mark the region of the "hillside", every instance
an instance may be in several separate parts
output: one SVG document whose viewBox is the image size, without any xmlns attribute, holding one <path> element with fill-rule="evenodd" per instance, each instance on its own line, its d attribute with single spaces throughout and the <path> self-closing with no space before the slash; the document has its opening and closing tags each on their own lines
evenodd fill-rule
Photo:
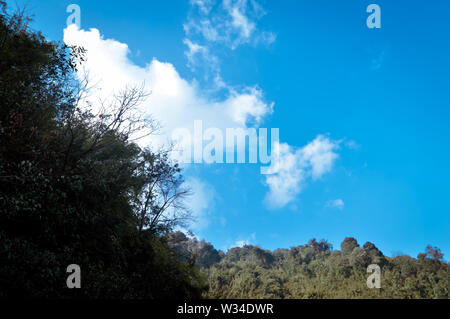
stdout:
<svg viewBox="0 0 450 319">
<path fill-rule="evenodd" d="M 326 240 L 310 240 L 307 244 L 273 251 L 264 250 L 256 246 L 248 246 L 231 248 L 225 253 L 217 250 L 209 243 L 189 238 L 181 233 L 168 235 L 168 242 L 177 258 L 196 265 L 206 277 L 209 287 L 207 298 L 318 298 L 450 298 L 450 265 L 444 261 L 439 248 L 428 246 L 425 253 L 421 253 L 415 258 L 405 255 L 386 257 L 373 243 L 367 242 L 361 247 L 354 238 L 345 238 L 339 250 L 334 250 Z M 366 271 L 369 264 L 377 264 L 381 269 L 381 289 L 368 289 L 366 281 L 371 274 Z"/>
</svg>

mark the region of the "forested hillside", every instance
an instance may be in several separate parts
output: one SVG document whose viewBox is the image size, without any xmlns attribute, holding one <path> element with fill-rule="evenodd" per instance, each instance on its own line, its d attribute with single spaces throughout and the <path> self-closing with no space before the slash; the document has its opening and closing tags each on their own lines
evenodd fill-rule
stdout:
<svg viewBox="0 0 450 319">
<path fill-rule="evenodd" d="M 0 297 L 58 298 L 199 298 L 205 286 L 196 268 L 173 259 L 161 235 L 182 221 L 186 215 L 183 211 L 167 214 L 187 194 L 179 168 L 168 159 L 167 151 L 155 152 L 139 148 L 132 139 L 133 135 L 142 132 L 150 132 L 155 128 L 153 122 L 135 115 L 132 110 L 146 95 L 138 88 L 131 88 L 119 93 L 99 112 L 95 113 L 79 106 L 81 102 L 96 104 L 100 101 L 87 101 L 87 86 L 74 77 L 74 71 L 84 58 L 82 48 L 68 48 L 61 44 L 49 42 L 39 33 L 28 28 L 29 19 L 20 12 L 9 13 L 4 2 L 0 0 Z M 69 289 L 66 285 L 67 267 L 73 263 L 81 267 L 82 289 Z"/>
<path fill-rule="evenodd" d="M 168 236 L 168 241 L 178 259 L 190 262 L 200 268 L 207 278 L 209 288 L 206 298 L 362 298 L 450 298 L 450 265 L 443 261 L 443 255 L 438 248 L 427 246 L 425 253 L 419 254 L 416 259 L 406 255 L 386 257 L 373 243 L 367 242 L 361 247 L 353 237 L 345 238 L 339 250 L 333 250 L 331 245 L 325 240 L 310 240 L 307 244 L 273 251 L 264 250 L 256 246 L 248 246 L 232 248 L 225 253 L 217 250 L 210 244 L 203 241 L 199 242 L 179 232 Z M 369 275 L 366 267 L 371 264 L 377 264 L 381 269 L 381 289 L 369 289 L 366 282 Z"/>
</svg>

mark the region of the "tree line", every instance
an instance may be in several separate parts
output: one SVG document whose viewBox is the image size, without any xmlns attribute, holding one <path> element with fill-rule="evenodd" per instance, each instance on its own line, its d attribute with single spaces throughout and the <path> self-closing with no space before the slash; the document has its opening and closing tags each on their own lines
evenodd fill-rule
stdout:
<svg viewBox="0 0 450 319">
<path fill-rule="evenodd" d="M 406 299 L 441 298 L 448 299 L 450 295 L 450 265 L 444 261 L 442 253 L 438 247 L 427 246 L 425 252 L 419 254 L 416 259 L 404 254 L 393 257 L 385 256 L 372 242 L 367 242 L 361 247 L 355 238 L 348 237 L 343 240 L 339 250 L 333 250 L 332 245 L 323 239 L 319 241 L 312 239 L 306 244 L 293 247 L 289 249 L 265 250 L 257 246 L 248 245 L 229 249 L 226 253 L 215 249 L 211 244 L 186 235 L 180 232 L 167 234 L 168 242 L 176 258 L 200 268 L 207 280 L 208 290 L 203 297 L 215 299 L 264 299 L 268 298 L 285 299 L 293 299 L 362 298 L 399 298 Z M 369 289 L 367 285 L 368 272 L 367 266 L 377 264 L 381 270 L 381 288 Z"/>
</svg>

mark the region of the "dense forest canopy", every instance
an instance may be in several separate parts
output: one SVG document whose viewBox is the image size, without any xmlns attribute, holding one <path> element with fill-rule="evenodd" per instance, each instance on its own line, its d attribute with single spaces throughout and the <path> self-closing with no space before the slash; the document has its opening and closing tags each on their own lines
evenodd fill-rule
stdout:
<svg viewBox="0 0 450 319">
<path fill-rule="evenodd" d="M 186 188 L 180 167 L 170 160 L 169 149 L 156 151 L 140 148 L 132 137 L 138 132 L 152 133 L 158 125 L 132 112 L 147 95 L 138 87 L 132 87 L 118 93 L 109 105 L 96 114 L 79 104 L 98 103 L 88 100 L 87 84 L 75 76 L 75 71 L 84 58 L 85 49 L 47 41 L 41 34 L 29 29 L 29 20 L 22 12 L 10 13 L 4 1 L 0 1 L 0 297 L 67 298 L 366 298 L 450 298 L 450 268 L 439 249 L 431 246 L 416 258 L 406 256 L 386 257 L 374 244 L 367 242 L 361 248 L 355 238 L 346 238 L 338 251 L 325 240 L 311 240 L 305 245 L 271 251 L 253 246 L 231 248 L 226 253 L 215 249 L 211 244 L 175 230 L 189 219 L 189 212 L 183 204 L 190 191 Z M 82 270 L 82 289 L 67 289 L 67 265 L 78 264 Z M 378 264 L 381 268 L 381 289 L 368 289 L 366 285 L 368 264 Z"/>
<path fill-rule="evenodd" d="M 273 251 L 265 250 L 257 246 L 247 246 L 231 248 L 226 253 L 217 250 L 210 244 L 177 232 L 168 235 L 168 242 L 178 259 L 191 263 L 200 268 L 207 278 L 209 290 L 206 296 L 212 298 L 349 298 L 450 298 L 450 266 L 443 259 L 443 255 L 437 247 L 428 246 L 425 253 L 418 254 L 417 259 L 406 255 L 387 257 L 372 242 L 366 242 L 361 248 L 355 238 L 348 237 L 344 239 L 339 250 L 333 250 L 332 245 L 325 240 L 312 239 L 307 244 Z M 377 264 L 381 269 L 381 289 L 368 289 L 367 284 L 368 273 L 366 268 L 372 264 Z"/>
</svg>

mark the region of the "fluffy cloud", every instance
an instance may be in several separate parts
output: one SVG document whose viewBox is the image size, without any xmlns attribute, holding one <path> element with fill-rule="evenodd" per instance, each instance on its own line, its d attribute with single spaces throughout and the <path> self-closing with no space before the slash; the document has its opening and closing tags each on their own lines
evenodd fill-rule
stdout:
<svg viewBox="0 0 450 319">
<path fill-rule="evenodd" d="M 211 185 L 206 182 L 194 177 L 189 177 L 186 182 L 186 186 L 191 189 L 191 190 L 195 196 L 189 197 L 186 202 L 187 207 L 193 214 L 194 222 L 191 227 L 196 231 L 200 231 L 208 226 L 209 224 L 212 211 L 214 208 L 215 197 L 215 193 L 214 189 Z"/>
<path fill-rule="evenodd" d="M 316 139 L 304 147 L 301 151 L 301 160 L 305 166 L 309 166 L 311 169 L 311 175 L 314 180 L 318 179 L 326 173 L 330 171 L 334 162 L 337 158 L 338 154 L 334 152 L 338 147 L 338 143 L 332 141 L 323 135 L 319 135 Z"/>
<path fill-rule="evenodd" d="M 279 208 L 283 207 L 295 199 L 295 198 L 300 192 L 306 174 L 305 169 L 301 164 L 301 150 L 295 151 L 292 147 L 284 143 L 275 145 L 275 152 L 278 152 L 279 156 L 279 160 L 271 168 L 270 175 L 266 175 L 266 183 L 270 189 L 266 197 L 266 202 L 270 208 Z"/>
<path fill-rule="evenodd" d="M 117 93 L 127 86 L 140 85 L 144 84 L 145 90 L 152 93 L 148 99 L 139 106 L 141 113 L 157 120 L 162 127 L 160 135 L 138 141 L 143 146 L 149 146 L 158 147 L 172 142 L 171 137 L 173 131 L 179 128 L 186 128 L 192 131 L 194 120 L 202 120 L 205 128 L 212 127 L 223 129 L 230 127 L 245 128 L 247 120 L 257 124 L 262 121 L 264 117 L 272 112 L 273 104 L 264 102 L 262 92 L 257 88 L 247 87 L 240 91 L 230 90 L 226 96 L 220 100 L 206 96 L 196 84 L 183 79 L 172 64 L 155 59 L 143 68 L 132 62 L 129 57 L 130 51 L 126 44 L 112 39 L 105 39 L 96 28 L 88 31 L 78 29 L 74 24 L 64 29 L 64 40 L 66 44 L 83 46 L 87 50 L 86 61 L 83 65 L 83 69 L 79 71 L 80 78 L 86 74 L 91 84 L 96 86 L 91 90 L 89 100 L 93 102 L 94 110 L 98 100 L 109 101 L 113 93 Z M 212 193 L 213 189 L 197 179 L 187 180 L 188 185 L 192 186 L 194 194 L 189 205 L 195 216 L 200 219 L 199 225 L 206 225 L 204 217 L 213 201 Z M 202 47 L 192 47 L 193 51 L 201 51 Z"/>
<path fill-rule="evenodd" d="M 267 175 L 265 181 L 270 190 L 265 199 L 267 205 L 271 208 L 281 208 L 293 201 L 302 190 L 305 184 L 308 179 L 316 180 L 331 171 L 333 165 L 338 156 L 336 152 L 339 147 L 339 142 L 333 141 L 324 135 L 319 135 L 311 142 L 302 148 L 296 148 L 283 143 L 274 146 L 279 155 L 279 159 L 271 168 L 271 175 Z"/>
<path fill-rule="evenodd" d="M 162 125 L 161 139 L 168 141 L 172 131 L 177 128 L 191 128 L 195 120 L 203 120 L 204 126 L 221 128 L 234 127 L 244 127 L 247 121 L 259 123 L 264 117 L 272 112 L 272 104 L 263 101 L 263 94 L 258 88 L 246 87 L 240 91 L 230 90 L 225 98 L 221 100 L 217 100 L 204 95 L 195 83 L 191 83 L 181 77 L 172 64 L 153 59 L 146 67 L 137 66 L 129 58 L 129 50 L 127 45 L 115 40 L 103 38 L 98 29 L 84 30 L 79 30 L 74 24 L 64 30 L 64 40 L 66 44 L 75 45 L 80 45 L 87 49 L 87 60 L 80 71 L 80 77 L 86 72 L 91 83 L 96 84 L 96 88 L 91 92 L 91 99 L 97 99 L 108 100 L 114 92 L 120 91 L 127 85 L 140 85 L 145 82 L 145 90 L 152 93 L 149 97 L 140 107 L 142 113 L 154 117 Z M 149 143 L 148 139 L 145 143 Z"/>
<path fill-rule="evenodd" d="M 155 119 L 162 125 L 160 136 L 140 141 L 142 146 L 158 146 L 172 142 L 171 137 L 173 131 L 179 128 L 186 128 L 192 131 L 194 120 L 202 120 L 205 128 L 212 127 L 221 129 L 230 128 L 245 128 L 249 122 L 257 126 L 262 123 L 265 117 L 273 112 L 273 103 L 267 103 L 263 98 L 263 93 L 258 87 L 245 87 L 240 90 L 227 87 L 223 98 L 219 99 L 207 95 L 197 82 L 190 82 L 181 77 L 172 64 L 154 59 L 144 67 L 136 65 L 129 57 L 130 51 L 127 45 L 113 39 L 105 39 L 98 29 L 80 30 L 74 24 L 64 29 L 64 40 L 66 44 L 83 46 L 87 51 L 87 60 L 80 71 L 80 77 L 87 74 L 91 84 L 96 84 L 90 96 L 91 101 L 98 99 L 107 101 L 114 93 L 124 89 L 128 85 L 144 85 L 146 90 L 151 93 L 150 97 L 139 106 L 142 113 Z M 333 164 L 338 156 L 336 152 L 338 143 L 319 135 L 316 139 L 303 148 L 297 148 L 284 144 L 277 144 L 280 154 L 280 160 L 273 169 L 273 175 L 267 175 L 265 180 L 270 190 L 265 199 L 271 207 L 282 207 L 293 201 L 300 192 L 308 178 L 315 180 L 331 170 Z M 246 1 L 223 1 L 222 6 L 233 20 L 226 20 L 231 23 L 233 29 L 239 30 L 236 43 L 242 42 L 244 37 L 258 35 L 258 28 L 248 16 L 248 5 Z M 196 56 L 201 55 L 203 59 L 208 58 L 211 65 L 215 65 L 217 71 L 216 84 L 221 83 L 218 62 L 210 52 L 210 48 L 185 39 L 191 53 L 190 62 L 194 66 Z M 204 215 L 207 205 L 211 200 L 211 196 L 204 193 L 205 188 L 197 179 L 192 182 L 200 195 L 192 204 L 193 211 L 200 216 Z M 212 13 L 214 2 L 203 0 L 194 0 L 192 4 L 199 7 L 202 14 Z M 215 19 L 203 23 L 212 27 L 208 38 L 213 40 L 216 32 L 218 37 L 223 36 L 221 29 L 216 27 L 219 20 Z M 252 0 L 253 19 L 264 14 L 261 8 Z M 243 13 L 247 18 L 242 18 Z"/>
</svg>

